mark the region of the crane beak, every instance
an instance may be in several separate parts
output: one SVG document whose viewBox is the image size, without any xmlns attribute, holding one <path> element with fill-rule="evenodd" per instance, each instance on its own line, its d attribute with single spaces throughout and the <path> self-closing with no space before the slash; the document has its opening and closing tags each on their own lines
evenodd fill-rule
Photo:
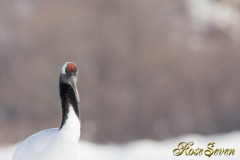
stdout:
<svg viewBox="0 0 240 160">
<path fill-rule="evenodd" d="M 71 76 L 70 78 L 70 82 L 75 94 L 77 101 L 80 101 L 80 99 L 77 87 L 77 78 L 75 76 Z"/>
</svg>

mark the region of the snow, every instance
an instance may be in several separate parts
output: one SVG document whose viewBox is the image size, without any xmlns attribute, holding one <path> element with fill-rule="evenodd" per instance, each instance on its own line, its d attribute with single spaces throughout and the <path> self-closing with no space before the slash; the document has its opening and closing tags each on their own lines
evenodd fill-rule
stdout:
<svg viewBox="0 0 240 160">
<path fill-rule="evenodd" d="M 240 14 L 238 6 L 239 5 L 239 1 L 230 0 L 226 1 L 201 0 L 198 1 L 194 0 L 186 0 L 186 7 L 190 14 L 190 16 L 196 28 L 201 30 L 205 30 L 210 26 L 212 25 L 224 30 L 233 34 L 233 36 L 236 36 L 236 32 L 239 33 L 240 19 Z"/>
<path fill-rule="evenodd" d="M 206 160 L 210 159 L 213 160 L 235 160 L 239 159 L 240 155 L 238 155 L 240 148 L 240 131 L 235 131 L 230 133 L 207 136 L 197 135 L 198 134 L 187 135 L 170 139 L 163 141 L 142 140 L 136 141 L 123 145 L 112 144 L 104 145 L 89 143 L 91 142 L 80 141 L 81 155 L 81 160 L 115 160 Z M 206 149 L 207 144 L 211 142 L 215 142 L 215 148 L 235 148 L 235 156 L 211 156 L 210 158 L 204 155 L 200 156 L 185 156 L 187 155 L 175 156 L 173 154 L 173 150 L 177 147 L 178 143 L 183 141 L 186 142 L 194 141 L 194 145 L 192 147 L 196 149 L 200 147 Z M 12 145 L 10 146 L 0 147 L 0 160 L 10 160 L 15 149 L 17 145 Z"/>
</svg>

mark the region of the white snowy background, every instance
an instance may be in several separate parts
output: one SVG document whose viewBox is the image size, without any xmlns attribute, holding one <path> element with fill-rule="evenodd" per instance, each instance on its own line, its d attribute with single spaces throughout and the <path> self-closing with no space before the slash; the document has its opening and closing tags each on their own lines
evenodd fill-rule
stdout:
<svg viewBox="0 0 240 160">
<path fill-rule="evenodd" d="M 136 141 L 123 145 L 110 144 L 106 145 L 101 145 L 80 141 L 81 153 L 81 160 L 133 160 L 192 160 L 240 160 L 240 131 L 236 131 L 230 133 L 207 136 L 203 136 L 195 134 L 183 136 L 159 142 L 159 141 L 146 140 L 142 140 Z M 200 156 L 187 156 L 183 155 L 179 156 L 173 156 L 173 149 L 176 148 L 178 143 L 183 141 L 186 142 L 194 141 L 192 148 L 201 148 L 206 149 L 207 144 L 211 142 L 215 142 L 215 149 L 220 148 L 231 148 L 235 149 L 235 156 L 211 156 L 210 158 L 204 155 Z M 4 146 L 0 147 L 0 160 L 11 160 L 12 155 L 17 145 L 12 145 L 10 146 Z"/>
</svg>

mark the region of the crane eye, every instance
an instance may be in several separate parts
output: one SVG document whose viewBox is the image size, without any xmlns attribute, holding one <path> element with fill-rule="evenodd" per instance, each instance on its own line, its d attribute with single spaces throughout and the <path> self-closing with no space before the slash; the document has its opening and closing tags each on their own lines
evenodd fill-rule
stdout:
<svg viewBox="0 0 240 160">
<path fill-rule="evenodd" d="M 67 76 L 71 77 L 69 76 L 76 76 L 76 75 L 78 72 L 76 68 L 73 70 L 68 70 L 66 67 L 65 72 L 67 75 Z"/>
</svg>

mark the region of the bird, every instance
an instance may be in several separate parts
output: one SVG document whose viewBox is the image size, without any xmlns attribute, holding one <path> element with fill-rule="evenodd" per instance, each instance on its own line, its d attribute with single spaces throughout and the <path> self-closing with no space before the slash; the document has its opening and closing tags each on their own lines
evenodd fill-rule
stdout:
<svg viewBox="0 0 240 160">
<path fill-rule="evenodd" d="M 53 128 L 41 131 L 37 133 L 30 136 L 20 143 L 13 155 L 12 160 L 79 160 L 79 149 L 80 130 L 81 126 L 80 119 L 78 103 L 80 102 L 79 93 L 77 87 L 78 72 L 76 64 L 73 62 L 66 62 L 63 66 L 60 72 L 59 81 L 59 91 L 61 102 L 62 114 L 62 118 L 61 123 L 59 128 Z"/>
</svg>

